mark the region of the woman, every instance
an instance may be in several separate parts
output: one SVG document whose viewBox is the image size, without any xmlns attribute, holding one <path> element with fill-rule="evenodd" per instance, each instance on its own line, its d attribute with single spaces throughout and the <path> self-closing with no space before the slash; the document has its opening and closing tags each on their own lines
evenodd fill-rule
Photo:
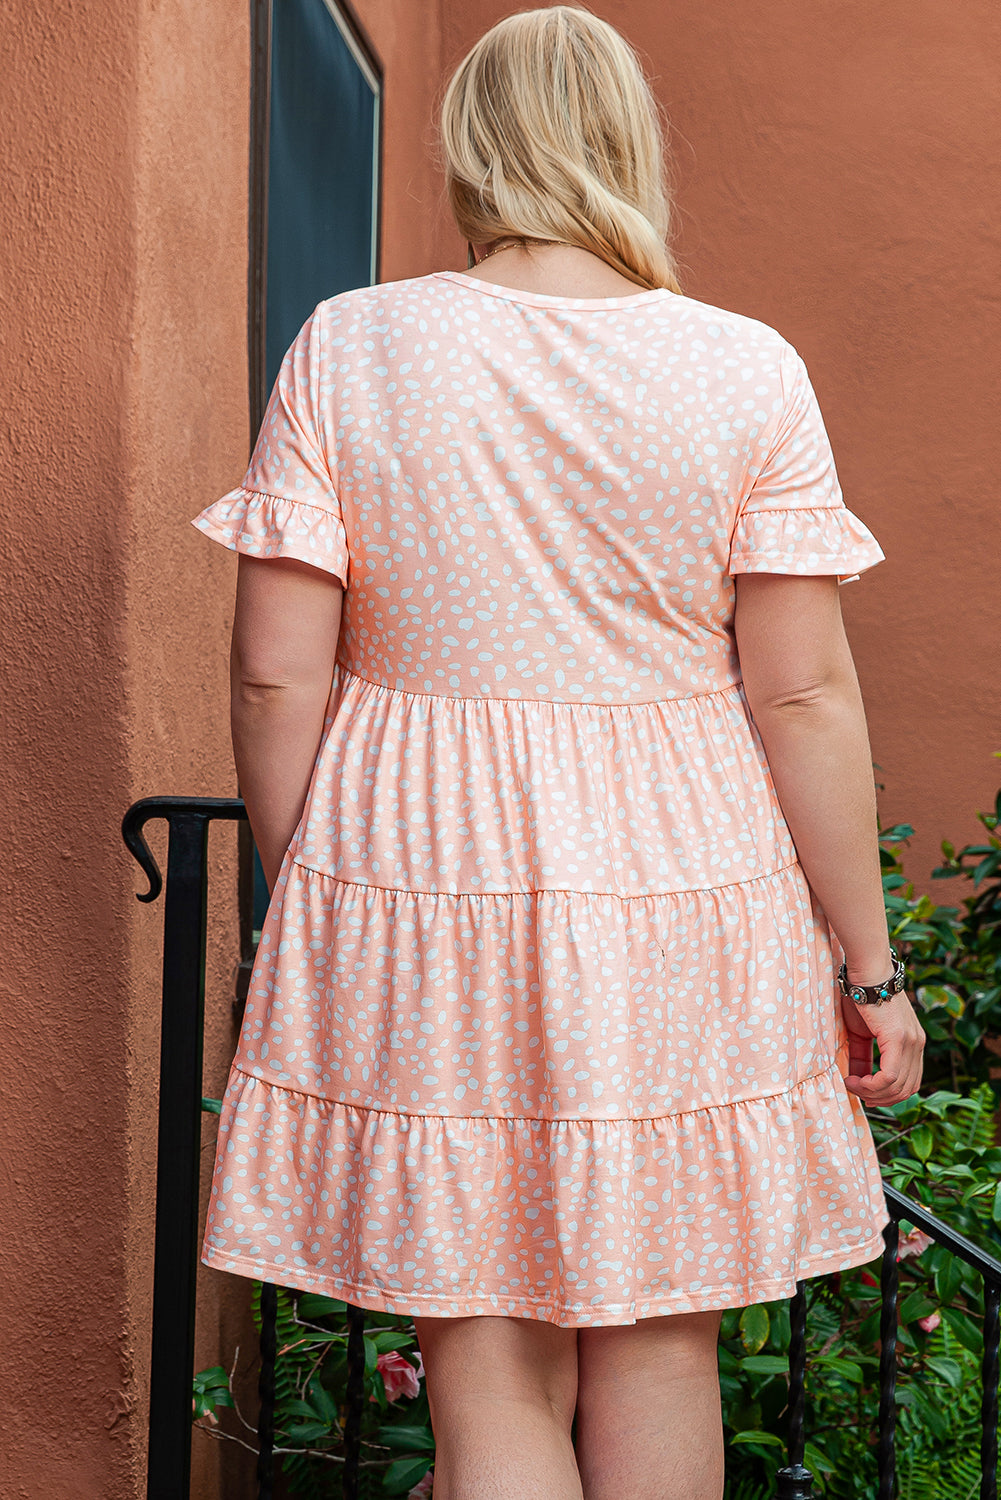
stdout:
<svg viewBox="0 0 1001 1500">
<path fill-rule="evenodd" d="M 800 357 L 769 327 L 681 296 L 665 244 L 668 221 L 656 111 L 633 52 L 612 27 L 573 7 L 513 15 L 488 32 L 456 71 L 443 101 L 442 128 L 451 203 L 476 265 L 343 294 L 319 305 L 286 357 L 244 485 L 197 518 L 203 531 L 241 552 L 233 651 L 233 733 L 238 774 L 272 896 L 223 1115 L 205 1257 L 211 1265 L 415 1317 L 437 1440 L 435 1500 L 719 1497 L 723 1467 L 715 1352 L 721 1309 L 791 1295 L 796 1280 L 874 1259 L 887 1217 L 863 1106 L 905 1099 L 920 1083 L 922 1033 L 905 992 L 838 994 L 836 939 L 851 985 L 877 987 L 895 975 L 883 911 L 871 766 L 860 697 L 839 614 L 838 583 L 882 559 L 871 533 L 844 508 L 820 414 Z"/>
</svg>

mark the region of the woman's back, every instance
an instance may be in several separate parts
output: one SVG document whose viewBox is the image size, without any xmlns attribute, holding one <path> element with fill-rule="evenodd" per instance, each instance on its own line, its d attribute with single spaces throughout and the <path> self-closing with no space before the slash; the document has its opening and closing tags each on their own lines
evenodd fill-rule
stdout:
<svg viewBox="0 0 1001 1500">
<path fill-rule="evenodd" d="M 351 575 L 342 620 L 339 661 L 373 682 L 406 691 L 440 695 L 611 704 L 650 702 L 715 692 L 740 681 L 732 630 L 734 594 L 731 572 L 768 570 L 797 556 L 799 570 L 825 572 L 848 538 L 863 544 L 865 566 L 882 556 L 869 534 L 844 510 L 823 426 L 800 357 L 768 326 L 659 289 L 603 300 L 522 292 L 452 272 L 348 292 L 319 306 L 283 370 L 289 402 L 273 404 L 262 431 L 272 442 L 246 487 L 326 509 L 343 521 Z M 298 431 L 284 433 L 290 405 Z"/>
</svg>

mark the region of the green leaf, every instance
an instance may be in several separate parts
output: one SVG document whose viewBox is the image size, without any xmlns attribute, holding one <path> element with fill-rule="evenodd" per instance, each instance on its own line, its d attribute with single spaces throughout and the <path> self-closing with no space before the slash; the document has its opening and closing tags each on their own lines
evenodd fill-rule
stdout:
<svg viewBox="0 0 1001 1500">
<path fill-rule="evenodd" d="M 295 1442 L 303 1444 L 311 1444 L 321 1439 L 330 1437 L 331 1429 L 329 1424 L 317 1421 L 290 1425 L 286 1430 L 288 1438 Z"/>
<path fill-rule="evenodd" d="M 752 1356 L 757 1354 L 768 1340 L 770 1329 L 770 1320 L 767 1308 L 764 1304 L 755 1304 L 744 1309 L 741 1314 L 739 1326 L 742 1344 L 747 1354 Z"/>
<path fill-rule="evenodd" d="M 203 1096 L 201 1100 L 201 1108 L 203 1112 L 218 1115 L 221 1113 L 222 1101 L 219 1099 L 209 1098 Z"/>
<path fill-rule="evenodd" d="M 435 1451 L 435 1441 L 431 1428 L 427 1426 L 401 1425 L 384 1425 L 378 1429 L 378 1442 L 385 1447 L 410 1452 Z"/>
<path fill-rule="evenodd" d="M 750 1373 L 772 1375 L 788 1374 L 788 1360 L 780 1356 L 768 1355 L 754 1355 L 741 1360 L 741 1369 Z"/>
<path fill-rule="evenodd" d="M 234 1399 L 229 1391 L 215 1389 L 205 1392 L 199 1392 L 194 1396 L 193 1407 L 193 1420 L 213 1412 L 218 1407 L 227 1407 L 232 1408 L 236 1405 Z"/>
<path fill-rule="evenodd" d="M 390 1494 L 405 1494 L 421 1480 L 431 1466 L 429 1457 L 419 1457 L 412 1459 L 399 1459 L 390 1463 L 383 1477 L 383 1489 Z"/>
<path fill-rule="evenodd" d="M 214 1412 L 217 1407 L 232 1407 L 236 1404 L 230 1391 L 228 1374 L 222 1366 L 215 1366 L 198 1372 L 193 1378 L 192 1386 L 193 1396 L 193 1406 L 192 1421 Z"/>
<path fill-rule="evenodd" d="M 879 839 L 880 843 L 889 844 L 905 841 L 913 836 L 915 832 L 914 827 L 906 823 L 900 823 L 880 832 Z"/>
<path fill-rule="evenodd" d="M 963 1383 L 963 1370 L 957 1361 L 941 1356 L 929 1356 L 926 1361 L 926 1365 L 955 1389 L 959 1389 Z"/>
<path fill-rule="evenodd" d="M 387 1329 L 373 1333 L 371 1337 L 380 1355 L 396 1350 L 401 1350 L 411 1347 L 416 1341 L 414 1337 L 408 1334 L 403 1330 Z"/>
<path fill-rule="evenodd" d="M 832 1474 L 836 1472 L 838 1465 L 818 1448 L 814 1443 L 807 1441 L 804 1446 L 804 1458 L 806 1466 L 815 1473 Z"/>
<path fill-rule="evenodd" d="M 943 984 L 930 984 L 917 987 L 915 994 L 918 1003 L 926 1010 L 941 1008 L 949 1015 L 956 1018 L 962 1016 L 965 1009 L 965 1001 L 953 986 Z"/>
<path fill-rule="evenodd" d="M 302 1293 L 297 1300 L 297 1310 L 299 1317 L 309 1320 L 322 1317 L 343 1314 L 346 1310 L 346 1303 L 342 1301 L 317 1294 Z"/>
<path fill-rule="evenodd" d="M 768 1446 L 785 1447 L 782 1439 L 770 1432 L 758 1430 L 750 1430 L 734 1433 L 730 1438 L 730 1445 L 753 1443 Z"/>
<path fill-rule="evenodd" d="M 282 1413 L 287 1416 L 301 1416 L 314 1421 L 319 1420 L 320 1415 L 313 1404 L 299 1399 L 288 1399 L 282 1403 Z"/>
<path fill-rule="evenodd" d="M 908 1137 L 912 1152 L 923 1162 L 929 1159 L 934 1148 L 934 1136 L 929 1126 L 921 1124 L 915 1127 Z"/>
<path fill-rule="evenodd" d="M 364 1337 L 364 1349 L 365 1353 L 364 1370 L 364 1376 L 368 1376 L 376 1372 L 379 1352 L 374 1338 L 366 1333 Z"/>
<path fill-rule="evenodd" d="M 937 1310 L 938 1304 L 930 1298 L 921 1290 L 915 1290 L 906 1297 L 900 1306 L 900 1318 L 903 1323 L 911 1323 L 920 1318 L 926 1317 Z"/>
<path fill-rule="evenodd" d="M 844 1378 L 860 1385 L 864 1378 L 862 1367 L 857 1362 L 840 1356 L 827 1355 L 819 1357 L 813 1362 L 817 1365 L 831 1370 Z"/>
<path fill-rule="evenodd" d="M 737 1336 L 739 1329 L 740 1309 L 731 1308 L 726 1310 L 722 1316 L 720 1332 L 720 1342 L 725 1342 Z"/>
<path fill-rule="evenodd" d="M 963 1273 L 963 1266 L 956 1257 L 949 1255 L 940 1270 L 936 1270 L 934 1277 L 935 1291 L 940 1303 L 943 1307 L 950 1306 L 954 1301 L 961 1285 Z"/>
<path fill-rule="evenodd" d="M 943 1320 L 962 1346 L 975 1355 L 980 1356 L 983 1348 L 983 1338 L 981 1330 L 968 1314 L 956 1308 L 943 1306 L 940 1310 Z"/>
<path fill-rule="evenodd" d="M 756 1431 L 761 1429 L 763 1424 L 762 1409 L 760 1402 L 752 1401 L 748 1403 L 736 1405 L 728 1414 L 729 1426 L 735 1431 Z"/>
<path fill-rule="evenodd" d="M 995 1224 L 1001 1226 L 1001 1183 L 999 1183 L 995 1191 L 992 1208 L 992 1219 Z"/>
<path fill-rule="evenodd" d="M 337 1408 L 330 1394 L 315 1375 L 308 1383 L 308 1392 L 315 1403 L 318 1417 L 332 1427 L 337 1425 Z"/>
</svg>

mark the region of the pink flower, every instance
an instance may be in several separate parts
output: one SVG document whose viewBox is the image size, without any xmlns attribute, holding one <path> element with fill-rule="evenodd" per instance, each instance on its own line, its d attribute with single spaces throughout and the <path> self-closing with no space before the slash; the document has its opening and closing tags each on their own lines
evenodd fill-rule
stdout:
<svg viewBox="0 0 1001 1500">
<path fill-rule="evenodd" d="M 388 1401 L 392 1402 L 402 1396 L 415 1397 L 420 1393 L 419 1377 L 423 1372 L 422 1364 L 418 1370 L 396 1350 L 379 1356 L 376 1365 L 383 1378 Z M 371 1400 L 377 1399 L 372 1395 Z"/>
<path fill-rule="evenodd" d="M 917 1320 L 917 1326 L 927 1333 L 931 1332 L 941 1324 L 941 1317 L 939 1312 L 935 1311 L 927 1316 Z"/>
<path fill-rule="evenodd" d="M 897 1257 L 898 1261 L 911 1256 L 919 1256 L 933 1243 L 932 1237 L 916 1227 L 903 1236 L 899 1241 Z"/>
<path fill-rule="evenodd" d="M 407 1500 L 430 1500 L 433 1489 L 433 1469 L 431 1469 L 417 1485 L 408 1492 Z"/>
</svg>

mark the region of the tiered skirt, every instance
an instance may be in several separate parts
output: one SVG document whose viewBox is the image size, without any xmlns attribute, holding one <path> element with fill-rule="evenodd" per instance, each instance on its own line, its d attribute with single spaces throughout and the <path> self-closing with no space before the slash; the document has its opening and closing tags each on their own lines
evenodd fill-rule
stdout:
<svg viewBox="0 0 1001 1500">
<path fill-rule="evenodd" d="M 262 933 L 241 1040 L 225 1097 L 204 1259 L 218 1268 L 341 1297 L 360 1306 L 416 1316 L 513 1315 L 573 1326 L 620 1324 L 659 1314 L 722 1308 L 791 1295 L 797 1279 L 866 1262 L 880 1253 L 886 1213 L 874 1148 L 861 1105 L 842 1084 L 845 1050 L 830 931 L 801 871 L 738 683 L 700 697 L 625 706 L 432 697 L 369 683 L 341 665 L 302 823 L 285 859 Z"/>
</svg>

